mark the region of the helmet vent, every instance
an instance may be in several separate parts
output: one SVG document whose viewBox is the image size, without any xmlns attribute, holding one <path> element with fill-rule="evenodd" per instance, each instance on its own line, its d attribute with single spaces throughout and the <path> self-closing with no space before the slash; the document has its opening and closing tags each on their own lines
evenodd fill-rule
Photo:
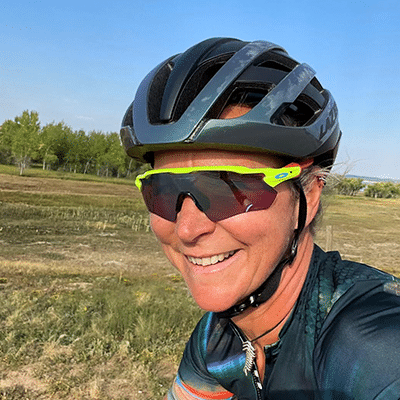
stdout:
<svg viewBox="0 0 400 400">
<path fill-rule="evenodd" d="M 271 120 L 272 123 L 277 125 L 299 127 L 308 126 L 316 119 L 320 112 L 320 106 L 313 100 L 309 97 L 301 93 L 298 98 L 291 104 L 287 104 L 282 106 L 274 115 Z"/>
<path fill-rule="evenodd" d="M 155 124 L 161 123 L 160 117 L 161 103 L 166 84 L 173 68 L 174 63 L 170 61 L 164 64 L 155 76 L 150 88 L 148 95 L 148 100 L 147 104 L 148 112 L 148 116 L 150 123 Z"/>
<path fill-rule="evenodd" d="M 183 114 L 195 98 L 219 70 L 229 59 L 234 54 L 226 54 L 219 57 L 217 62 L 215 58 L 208 60 L 197 69 L 186 83 L 181 92 L 174 110 L 172 121 L 177 121 Z"/>
<path fill-rule="evenodd" d="M 289 57 L 286 53 L 276 50 L 271 51 L 263 54 L 256 60 L 255 65 L 261 67 L 265 67 L 282 71 L 287 73 L 292 71 L 299 63 Z"/>
</svg>

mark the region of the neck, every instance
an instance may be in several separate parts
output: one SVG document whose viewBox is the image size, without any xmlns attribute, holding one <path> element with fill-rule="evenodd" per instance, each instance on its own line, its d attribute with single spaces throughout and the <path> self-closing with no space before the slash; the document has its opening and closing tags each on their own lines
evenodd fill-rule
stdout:
<svg viewBox="0 0 400 400">
<path fill-rule="evenodd" d="M 313 240 L 311 235 L 306 229 L 301 238 L 299 244 L 298 253 L 293 263 L 287 266 L 283 271 L 279 287 L 270 299 L 256 308 L 251 308 L 239 315 L 232 318 L 232 320 L 245 334 L 250 341 L 262 335 L 256 342 L 263 346 L 274 343 L 279 340 L 279 334 L 295 305 L 302 289 L 307 273 L 313 250 Z"/>
</svg>

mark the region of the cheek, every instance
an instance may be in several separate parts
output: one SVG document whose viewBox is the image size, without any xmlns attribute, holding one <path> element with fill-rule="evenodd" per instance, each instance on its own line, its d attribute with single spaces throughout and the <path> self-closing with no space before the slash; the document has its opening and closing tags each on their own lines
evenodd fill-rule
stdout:
<svg viewBox="0 0 400 400">
<path fill-rule="evenodd" d="M 296 227 L 297 220 L 296 213 L 296 208 L 289 196 L 282 195 L 268 210 L 263 210 L 240 214 L 222 221 L 220 221 L 220 225 L 228 232 L 239 240 L 250 244 L 263 243 L 272 244 L 286 239 L 290 239 L 292 233 Z"/>
<path fill-rule="evenodd" d="M 152 213 L 150 213 L 150 225 L 153 232 L 162 244 L 167 244 L 171 243 L 173 236 L 175 224 Z"/>
<path fill-rule="evenodd" d="M 176 253 L 175 249 L 177 248 L 176 243 L 175 234 L 174 236 L 175 228 L 175 223 L 171 222 L 160 217 L 154 214 L 150 214 L 150 225 L 153 232 L 157 238 L 160 243 L 165 255 L 176 269 L 178 264 L 176 258 Z"/>
<path fill-rule="evenodd" d="M 228 232 L 229 236 L 245 246 L 251 257 L 258 257 L 259 259 L 280 257 L 281 249 L 286 250 L 288 244 L 292 233 L 294 229 L 293 223 L 290 219 L 285 217 L 281 218 L 272 217 L 267 211 L 255 211 L 247 214 L 243 214 L 221 223 L 225 231 Z"/>
</svg>

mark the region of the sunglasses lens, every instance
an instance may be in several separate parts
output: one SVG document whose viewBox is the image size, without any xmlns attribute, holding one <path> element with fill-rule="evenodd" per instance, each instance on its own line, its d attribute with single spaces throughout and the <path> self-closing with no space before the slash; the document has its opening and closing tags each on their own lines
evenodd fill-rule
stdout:
<svg viewBox="0 0 400 400">
<path fill-rule="evenodd" d="M 231 217 L 235 215 L 252 211 L 263 210 L 269 208 L 272 204 L 276 197 L 277 192 L 263 181 L 263 175 L 259 174 L 249 175 L 243 175 L 231 172 L 219 172 L 219 176 L 216 180 L 214 176 L 215 185 L 210 193 L 212 201 L 209 209 L 205 211 L 208 217 L 215 222 L 224 219 Z"/>
<path fill-rule="evenodd" d="M 150 212 L 170 221 L 175 221 L 176 217 L 176 210 L 177 198 L 179 193 L 173 192 L 173 186 L 168 184 L 169 180 L 162 176 L 163 174 L 154 174 L 142 181 L 142 195 L 147 208 Z"/>
<path fill-rule="evenodd" d="M 142 192 L 144 200 L 149 211 L 158 215 L 170 221 L 175 221 L 177 212 L 179 212 L 184 195 L 190 195 L 197 205 L 211 220 L 215 222 L 246 212 L 268 209 L 276 198 L 277 192 L 263 181 L 263 174 L 244 174 L 222 171 L 200 171 L 195 173 L 185 174 L 173 174 L 163 173 L 150 175 L 142 181 Z"/>
</svg>

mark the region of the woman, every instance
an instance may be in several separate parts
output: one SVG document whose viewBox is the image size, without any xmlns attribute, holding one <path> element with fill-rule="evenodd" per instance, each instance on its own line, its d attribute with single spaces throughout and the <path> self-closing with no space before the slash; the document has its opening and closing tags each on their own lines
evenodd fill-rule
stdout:
<svg viewBox="0 0 400 400">
<path fill-rule="evenodd" d="M 341 136 L 336 105 L 330 93 L 320 85 L 311 68 L 292 59 L 283 48 L 268 42 L 259 41 L 250 43 L 228 38 L 214 38 L 199 43 L 188 50 L 161 63 L 142 82 L 122 122 L 121 139 L 129 156 L 151 163 L 154 169 L 138 177 L 136 182 L 150 211 L 151 225 L 169 260 L 181 273 L 198 305 L 208 311 L 197 326 L 186 347 L 178 374 L 168 395 L 170 399 L 400 399 L 400 285 L 397 279 L 367 266 L 341 260 L 337 253 L 325 253 L 313 243 L 314 224 L 320 209 L 320 198 L 326 176 L 334 161 Z"/>
</svg>

